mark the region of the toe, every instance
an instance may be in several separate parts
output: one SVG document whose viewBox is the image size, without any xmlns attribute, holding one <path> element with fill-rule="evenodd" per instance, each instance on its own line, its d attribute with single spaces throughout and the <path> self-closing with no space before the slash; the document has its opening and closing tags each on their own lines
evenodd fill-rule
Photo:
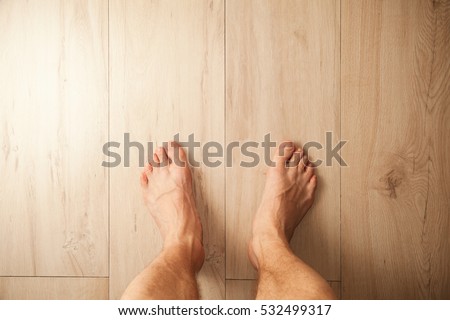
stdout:
<svg viewBox="0 0 450 320">
<path fill-rule="evenodd" d="M 153 166 L 158 167 L 160 162 L 160 160 L 157 154 L 155 152 L 153 155 Z"/>
<path fill-rule="evenodd" d="M 168 161 L 168 157 L 166 152 L 164 148 L 162 147 L 158 147 L 156 151 L 156 155 L 159 161 L 158 160 L 160 167 L 162 167 L 166 165 Z"/>
<path fill-rule="evenodd" d="M 315 175 L 313 175 L 306 186 L 307 196 L 307 200 L 312 204 L 314 201 L 316 188 L 317 186 L 317 176 Z"/>
<path fill-rule="evenodd" d="M 314 174 L 314 167 L 310 166 L 306 166 L 305 170 L 306 176 L 308 180 L 311 179 Z"/>
<path fill-rule="evenodd" d="M 147 170 L 143 170 L 145 171 L 141 172 L 140 179 L 140 183 L 142 187 L 147 187 L 148 185 L 148 181 Z"/>
<path fill-rule="evenodd" d="M 317 176 L 315 175 L 313 175 L 310 180 L 308 186 L 314 190 L 315 190 L 315 189 L 317 186 Z"/>
<path fill-rule="evenodd" d="M 303 152 L 302 155 L 302 156 L 299 162 L 298 166 L 299 170 L 303 172 L 303 170 L 304 172 L 309 163 L 307 154 Z"/>
<path fill-rule="evenodd" d="M 303 163 L 304 165 L 305 170 L 310 164 L 309 158 L 307 154 L 304 154 L 302 160 Z"/>
<path fill-rule="evenodd" d="M 142 172 L 140 176 L 140 182 L 142 187 L 146 187 L 148 183 L 148 181 L 147 176 L 145 172 Z"/>
<path fill-rule="evenodd" d="M 149 163 L 145 168 L 144 172 L 147 176 L 148 178 L 150 175 L 153 171 L 153 165 Z"/>
<path fill-rule="evenodd" d="M 186 155 L 183 149 L 177 142 L 173 141 L 168 144 L 167 149 L 167 154 L 172 163 L 176 164 L 177 166 L 184 167 L 186 162 Z"/>
<path fill-rule="evenodd" d="M 303 154 L 302 149 L 296 149 L 298 150 L 294 152 L 290 159 L 288 163 L 289 165 L 289 167 L 296 167 L 300 164 Z"/>
<path fill-rule="evenodd" d="M 295 148 L 294 144 L 290 141 L 286 141 L 281 143 L 276 150 L 275 157 L 275 162 L 277 167 L 285 167 L 286 163 L 292 156 L 294 152 Z"/>
</svg>

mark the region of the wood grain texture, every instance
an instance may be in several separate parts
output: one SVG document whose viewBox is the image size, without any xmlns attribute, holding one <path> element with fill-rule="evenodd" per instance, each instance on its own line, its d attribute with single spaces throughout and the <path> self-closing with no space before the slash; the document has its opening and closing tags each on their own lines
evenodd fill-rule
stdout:
<svg viewBox="0 0 450 320">
<path fill-rule="evenodd" d="M 245 1 L 231 0 L 226 2 L 226 137 L 228 144 L 234 141 L 263 141 L 264 135 L 271 132 L 272 140 L 291 139 L 301 145 L 311 140 L 324 144 L 326 131 L 333 131 L 333 144 L 337 141 L 339 134 L 339 8 L 335 1 Z M 295 252 L 329 280 L 339 280 L 340 271 L 339 262 L 340 249 L 339 236 L 339 168 L 335 161 L 334 166 L 318 168 L 319 184 L 315 205 L 302 223 L 292 241 Z M 265 167 L 264 160 L 256 168 L 243 168 L 239 166 L 240 160 L 248 161 L 234 151 L 232 168 L 227 168 L 226 179 L 227 222 L 226 229 L 227 278 L 239 279 L 254 278 L 255 274 L 247 258 L 247 243 L 250 236 L 252 218 L 258 206 L 265 179 L 264 175 Z M 311 148 L 311 156 L 325 160 L 324 150 L 315 153 Z M 261 157 L 263 153 L 260 147 L 257 151 Z"/>
<path fill-rule="evenodd" d="M 341 299 L 341 282 L 337 281 L 330 281 L 329 284 L 331 287 L 333 291 L 337 298 L 337 299 Z"/>
<path fill-rule="evenodd" d="M 10 300 L 103 300 L 108 299 L 108 278 L 69 278 L 63 277 L 59 278 L 45 277 L 0 277 L 0 300 Z"/>
<path fill-rule="evenodd" d="M 257 280 L 244 280 L 226 280 L 226 300 L 254 300 L 256 295 Z"/>
<path fill-rule="evenodd" d="M 450 293 L 450 164 L 450 1 L 362 1 L 342 0 L 342 137 L 350 141 L 342 154 L 350 167 L 342 169 L 342 290 L 344 299 L 449 299 Z"/>
<path fill-rule="evenodd" d="M 132 141 L 160 143 L 171 140 L 179 132 L 181 141 L 186 141 L 191 132 L 199 142 L 215 141 L 224 144 L 224 4 L 220 1 L 138 1 L 112 0 L 110 4 L 110 53 L 111 115 L 111 139 L 123 143 L 124 133 L 129 133 Z M 138 153 L 135 147 L 132 151 L 130 168 L 119 167 L 111 169 L 111 298 L 119 298 L 130 280 L 138 273 L 159 253 L 161 245 L 160 236 L 143 204 L 139 182 Z M 224 266 L 224 168 L 209 168 L 202 165 L 193 169 L 196 199 L 203 225 L 206 260 L 199 277 L 201 297 L 209 299 L 221 299 L 225 297 Z M 197 161 L 202 161 L 198 147 L 196 153 L 188 155 Z"/>
<path fill-rule="evenodd" d="M 0 2 L 0 143 L 1 147 L 0 166 L 2 181 L 0 188 L 0 275 L 30 276 L 39 275 L 68 276 L 105 276 L 108 272 L 108 252 L 107 171 L 101 167 L 102 157 L 101 148 L 107 137 L 107 1 L 36 1 L 9 0 Z"/>
<path fill-rule="evenodd" d="M 333 147 L 341 137 L 349 141 L 341 151 L 349 167 L 342 168 L 342 182 L 338 165 L 318 168 L 319 184 L 315 205 L 302 223 L 292 242 L 295 252 L 326 278 L 337 295 L 345 299 L 450 299 L 450 0 L 285 0 L 156 1 L 98 0 L 51 1 L 0 0 L 0 224 L 0 299 L 118 299 L 131 279 L 157 255 L 162 245 L 159 234 L 142 203 L 138 179 L 140 171 L 136 147 L 131 147 L 130 167 L 124 167 L 124 133 L 130 133 L 131 141 L 162 143 L 178 133 L 184 142 L 192 132 L 199 142 L 261 141 L 270 132 L 273 140 L 292 139 L 299 144 L 315 140 L 325 145 L 325 131 L 333 132 Z M 204 228 L 206 262 L 199 277 L 202 299 L 254 299 L 256 291 L 255 274 L 247 259 L 247 242 L 264 183 L 265 164 L 252 168 L 239 168 L 240 160 L 250 160 L 233 150 L 233 168 L 194 168 L 195 192 Z M 102 145 L 108 140 L 120 142 L 121 165 L 108 171 L 102 167 Z M 108 184 L 110 188 L 110 280 L 108 266 Z M 325 150 L 311 150 L 313 158 L 325 159 Z M 189 157 L 202 160 L 198 149 Z M 227 211 L 225 242 L 225 203 Z"/>
</svg>

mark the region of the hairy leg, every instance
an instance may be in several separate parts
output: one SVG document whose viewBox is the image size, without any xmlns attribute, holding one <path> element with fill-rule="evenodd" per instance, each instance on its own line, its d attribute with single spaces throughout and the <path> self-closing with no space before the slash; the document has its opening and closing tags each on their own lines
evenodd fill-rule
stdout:
<svg viewBox="0 0 450 320">
<path fill-rule="evenodd" d="M 261 204 L 255 216 L 253 224 L 253 236 L 249 246 L 249 256 L 253 266 L 257 269 L 259 277 L 257 294 L 256 299 L 334 299 L 335 297 L 328 283 L 315 271 L 295 255 L 290 248 L 289 243 L 294 231 L 313 203 L 317 180 L 313 167 L 308 165 L 307 157 L 303 155 L 302 150 L 296 148 L 292 142 L 285 142 L 278 147 L 275 156 L 276 166 L 268 169 L 266 184 Z"/>
<path fill-rule="evenodd" d="M 202 228 L 195 204 L 192 186 L 192 178 L 183 149 L 177 144 L 173 142 L 168 145 L 167 149 L 159 148 L 153 156 L 153 161 L 141 175 L 141 184 L 145 202 L 162 235 L 164 242 L 163 250 L 156 259 L 148 266 L 131 282 L 123 295 L 121 299 L 198 299 L 199 294 L 195 276 L 202 266 L 204 259 L 204 251 L 202 241 Z"/>
</svg>

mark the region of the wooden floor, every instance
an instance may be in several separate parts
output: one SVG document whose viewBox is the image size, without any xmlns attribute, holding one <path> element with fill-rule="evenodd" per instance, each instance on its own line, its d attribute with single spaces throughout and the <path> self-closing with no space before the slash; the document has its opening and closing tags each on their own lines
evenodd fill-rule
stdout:
<svg viewBox="0 0 450 320">
<path fill-rule="evenodd" d="M 129 281 L 160 252 L 161 240 L 140 199 L 138 147 L 132 147 L 129 164 L 123 161 L 119 167 L 104 168 L 102 146 L 108 141 L 117 141 L 123 146 L 128 132 L 132 141 L 161 143 L 172 139 L 176 133 L 185 142 L 191 133 L 200 142 L 216 141 L 222 145 L 251 141 L 262 142 L 269 132 L 273 140 L 292 139 L 301 145 L 314 140 L 323 145 L 323 150 L 310 150 L 313 158 L 324 160 L 341 139 L 347 141 L 341 151 L 343 161 L 320 166 L 316 203 L 293 237 L 293 250 L 323 275 L 341 299 L 450 299 L 450 1 L 446 0 L 216 0 L 156 1 L 98 0 L 50 1 L 2 0 L 0 4 L 0 160 L 0 299 L 118 299 Z M 252 217 L 258 205 L 264 180 L 264 163 L 249 169 L 238 165 L 246 157 L 234 152 L 231 167 L 194 167 L 195 193 L 204 228 L 206 262 L 198 278 L 203 299 L 252 299 L 256 293 L 256 275 L 245 255 Z M 201 160 L 199 149 L 190 159 Z"/>
</svg>

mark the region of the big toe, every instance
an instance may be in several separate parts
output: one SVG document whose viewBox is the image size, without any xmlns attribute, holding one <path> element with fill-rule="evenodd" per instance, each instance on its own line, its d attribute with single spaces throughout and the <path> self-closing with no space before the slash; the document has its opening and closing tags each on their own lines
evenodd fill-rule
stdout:
<svg viewBox="0 0 450 320">
<path fill-rule="evenodd" d="M 167 150 L 167 154 L 172 164 L 174 164 L 179 167 L 185 167 L 186 165 L 186 161 L 187 159 L 186 154 L 181 145 L 174 141 L 172 141 L 168 143 Z"/>
</svg>

